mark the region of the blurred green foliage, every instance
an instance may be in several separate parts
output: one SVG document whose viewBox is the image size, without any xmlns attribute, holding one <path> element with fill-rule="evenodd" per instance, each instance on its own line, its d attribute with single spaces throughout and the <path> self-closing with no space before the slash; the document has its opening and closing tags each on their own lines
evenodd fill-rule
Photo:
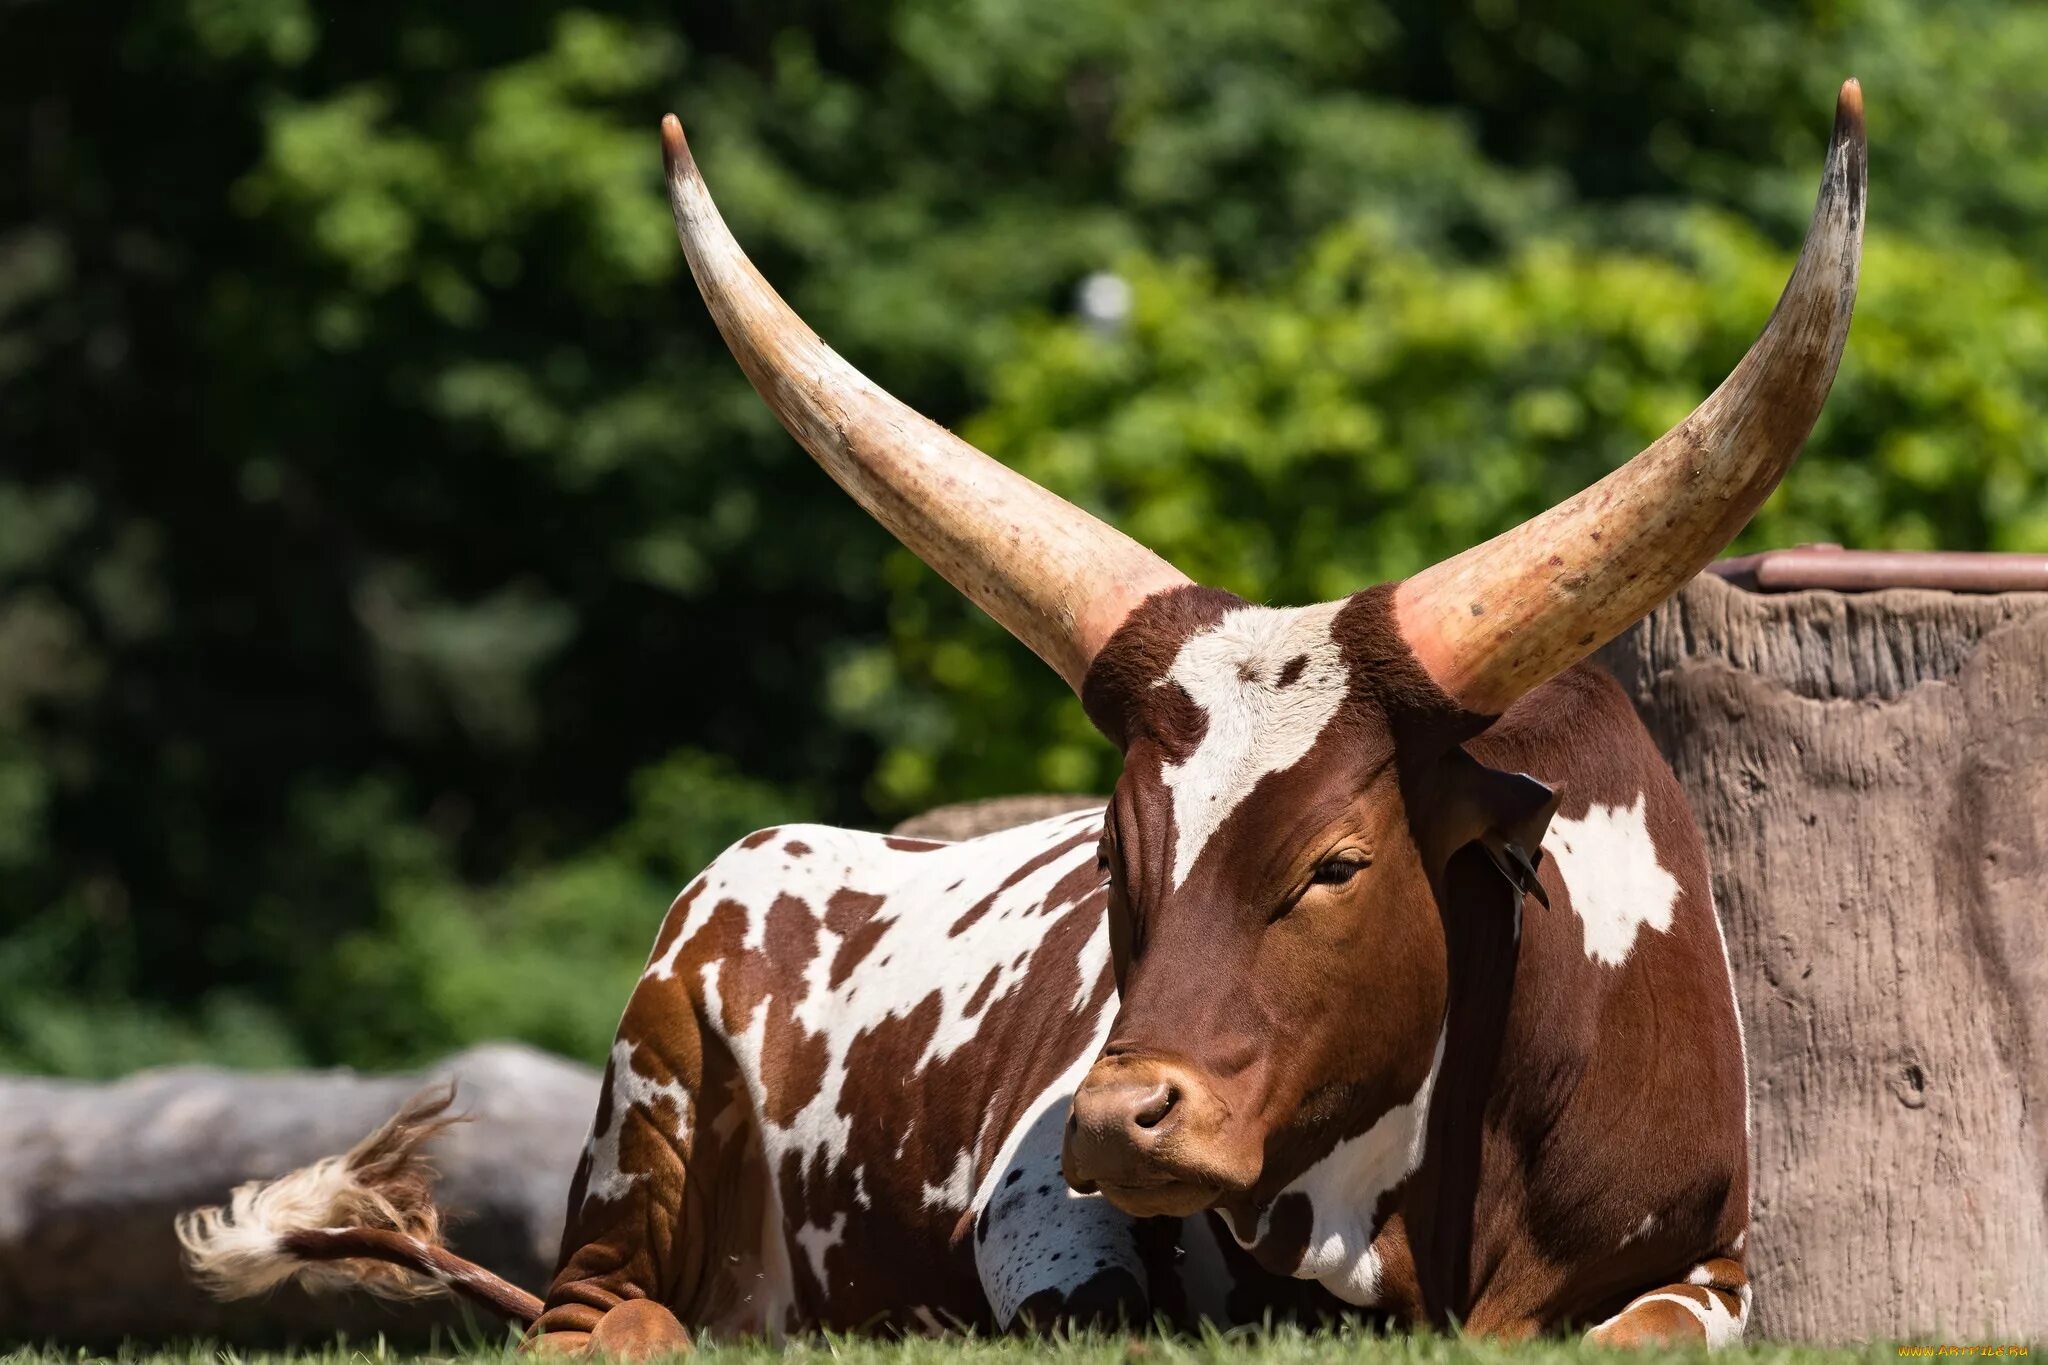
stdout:
<svg viewBox="0 0 2048 1365">
<path fill-rule="evenodd" d="M 1101 789 L 1114 762 L 1055 680 L 875 529 L 784 436 L 725 354 L 686 281 L 660 192 L 654 121 L 677 108 L 728 218 L 763 270 L 847 356 L 910 401 L 1214 583 L 1266 601 L 1321 599 L 1406 572 L 1507 526 L 1622 461 L 1717 383 L 1767 317 L 1808 211 L 1837 80 L 1864 78 L 1873 134 L 1870 244 L 1850 356 L 1808 454 L 1746 541 L 2048 549 L 2048 7 L 1988 0 L 1697 0 L 1520 5 L 1513 0 L 905 0 L 460 7 L 276 0 L 144 0 L 118 17 L 43 0 L 11 7 L 0 52 L 0 138 L 24 158 L 0 183 L 0 1066 L 105 1074 L 160 1060 L 403 1062 L 475 1037 L 515 1035 L 594 1059 L 672 892 L 732 836 L 806 815 L 872 824 L 941 799 L 1028 788 Z M 1120 326 L 1078 315 L 1077 289 L 1107 272 L 1131 292 Z"/>
</svg>

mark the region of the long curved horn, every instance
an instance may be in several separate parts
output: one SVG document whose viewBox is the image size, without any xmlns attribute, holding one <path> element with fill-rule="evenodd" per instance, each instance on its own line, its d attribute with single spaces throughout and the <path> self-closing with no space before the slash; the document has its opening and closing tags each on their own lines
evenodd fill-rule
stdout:
<svg viewBox="0 0 2048 1365">
<path fill-rule="evenodd" d="M 1866 191 L 1866 141 L 1860 85 L 1853 79 L 1843 84 L 1817 203 L 1799 260 L 1766 328 L 1733 372 L 1690 416 L 1625 465 L 1586 490 L 1506 533 L 1405 580 L 1396 590 L 1395 607 L 1401 632 L 1432 679 L 1468 711 L 1497 716 L 1515 699 L 1615 637 L 1694 576 L 1739 533 L 1797 456 L 1828 394 L 1845 345 L 1857 288 Z"/>
<path fill-rule="evenodd" d="M 730 235 L 693 161 L 680 122 L 671 113 L 661 127 L 671 205 L 687 261 L 719 330 L 752 383 L 784 425 L 835 481 L 903 543 L 1055 669 L 1078 692 L 1096 653 L 1134 607 L 1153 593 L 1190 582 L 1153 552 L 984 454 L 884 392 L 822 342 L 761 277 Z"/>
</svg>

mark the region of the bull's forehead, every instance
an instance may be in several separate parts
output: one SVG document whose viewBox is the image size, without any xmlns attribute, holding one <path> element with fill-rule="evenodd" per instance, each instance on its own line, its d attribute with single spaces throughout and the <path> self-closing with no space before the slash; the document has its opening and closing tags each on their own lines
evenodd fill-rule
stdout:
<svg viewBox="0 0 2048 1365">
<path fill-rule="evenodd" d="M 1185 756 L 1162 764 L 1161 781 L 1170 794 L 1175 833 L 1172 886 L 1179 889 L 1222 824 L 1266 775 L 1291 769 L 1310 755 L 1349 694 L 1349 671 L 1334 628 L 1345 601 L 1296 608 L 1236 607 L 1186 638 L 1156 688 L 1177 687 L 1200 713 L 1204 728 Z"/>
</svg>

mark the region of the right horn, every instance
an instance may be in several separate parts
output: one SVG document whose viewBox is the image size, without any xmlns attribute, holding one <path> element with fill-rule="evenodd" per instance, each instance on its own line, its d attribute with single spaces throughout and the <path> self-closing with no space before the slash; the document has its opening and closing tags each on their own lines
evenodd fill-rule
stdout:
<svg viewBox="0 0 2048 1365">
<path fill-rule="evenodd" d="M 1403 637 L 1434 681 L 1467 711 L 1498 716 L 1516 699 L 1612 639 L 1681 587 L 1734 539 L 1795 460 L 1827 396 L 1844 349 L 1857 290 L 1866 190 L 1866 142 L 1860 86 L 1853 78 L 1843 84 L 1816 207 L 1796 268 L 1762 334 L 1728 378 L 1690 416 L 1621 468 L 1572 498 L 1490 541 L 1416 574 L 1396 589 L 1395 610 Z"/>
</svg>

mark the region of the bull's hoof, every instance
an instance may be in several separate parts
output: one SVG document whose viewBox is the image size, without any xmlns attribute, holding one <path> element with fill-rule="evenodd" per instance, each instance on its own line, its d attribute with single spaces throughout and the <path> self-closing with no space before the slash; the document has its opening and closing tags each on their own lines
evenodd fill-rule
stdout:
<svg viewBox="0 0 2048 1365">
<path fill-rule="evenodd" d="M 667 1307 L 648 1299 L 634 1299 L 617 1305 L 607 1311 L 590 1334 L 588 1355 L 634 1360 L 684 1353 L 692 1351 L 692 1342 L 685 1328 Z"/>
<path fill-rule="evenodd" d="M 521 1353 L 548 1357 L 576 1357 L 588 1354 L 591 1333 L 582 1331 L 559 1330 L 528 1337 L 520 1346 Z"/>
</svg>

